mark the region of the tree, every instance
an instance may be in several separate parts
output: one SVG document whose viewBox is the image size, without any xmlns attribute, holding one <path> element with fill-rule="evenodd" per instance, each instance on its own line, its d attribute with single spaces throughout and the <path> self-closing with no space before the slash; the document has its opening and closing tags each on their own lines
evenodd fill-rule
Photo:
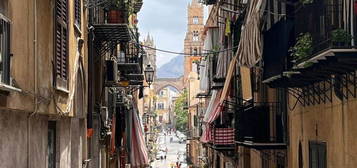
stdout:
<svg viewBox="0 0 357 168">
<path fill-rule="evenodd" d="M 188 96 L 187 90 L 184 90 L 182 94 L 178 97 L 175 103 L 174 111 L 176 115 L 176 129 L 182 132 L 188 131 L 187 130 L 188 118 L 187 101 L 187 94 Z"/>
</svg>

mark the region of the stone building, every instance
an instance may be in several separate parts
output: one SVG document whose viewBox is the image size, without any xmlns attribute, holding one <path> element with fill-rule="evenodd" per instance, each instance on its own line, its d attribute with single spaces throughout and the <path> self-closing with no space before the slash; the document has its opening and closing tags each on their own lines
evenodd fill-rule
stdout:
<svg viewBox="0 0 357 168">
<path fill-rule="evenodd" d="M 145 39 L 144 38 L 143 45 L 146 46 L 150 47 L 151 48 L 144 47 L 145 53 L 146 51 L 146 56 L 142 59 L 144 59 L 143 62 L 145 62 L 146 65 L 144 65 L 145 68 L 147 64 L 148 65 L 152 65 L 150 66 L 153 67 L 156 73 L 157 69 L 156 60 L 157 57 L 155 48 L 156 48 L 155 42 L 153 38 L 149 33 Z M 158 78 L 157 77 L 155 72 L 155 75 L 154 79 Z"/>
<path fill-rule="evenodd" d="M 197 109 L 199 102 L 196 96 L 200 92 L 199 83 L 199 75 L 200 61 L 204 53 L 203 48 L 203 40 L 204 18 L 204 10 L 203 5 L 196 0 L 192 0 L 192 2 L 188 5 L 187 10 L 187 29 L 186 36 L 184 42 L 184 50 L 185 54 L 184 63 L 184 85 L 188 92 L 188 98 L 187 102 L 189 114 L 188 117 L 188 145 L 187 149 L 189 160 L 191 165 L 195 166 L 199 166 L 199 162 L 198 158 L 200 149 L 201 147 L 197 137 L 199 137 L 198 126 L 198 113 Z"/>
<path fill-rule="evenodd" d="M 87 147 L 87 123 L 86 119 L 87 111 L 87 96 L 86 92 L 87 86 L 87 24 L 86 9 L 82 0 L 0 0 L 0 134 L 1 138 L 0 149 L 0 167 L 33 168 L 65 168 L 69 167 L 81 168 L 83 164 L 87 164 L 89 151 Z"/>
<path fill-rule="evenodd" d="M 204 18 L 203 7 L 197 0 L 194 0 L 188 5 L 187 10 L 187 29 L 186 36 L 184 42 L 184 51 L 185 55 L 184 64 L 184 82 L 186 86 L 186 84 L 188 80 L 189 73 L 193 71 L 197 73 L 197 64 L 195 64 L 195 61 L 199 60 L 201 55 L 203 51 L 203 45 L 202 34 L 204 26 L 203 21 Z"/>
</svg>

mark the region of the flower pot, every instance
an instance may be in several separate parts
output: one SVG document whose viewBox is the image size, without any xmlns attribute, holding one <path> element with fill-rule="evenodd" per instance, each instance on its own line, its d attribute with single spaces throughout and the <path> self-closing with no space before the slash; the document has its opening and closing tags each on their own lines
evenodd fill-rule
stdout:
<svg viewBox="0 0 357 168">
<path fill-rule="evenodd" d="M 110 10 L 108 13 L 108 23 L 116 24 L 120 23 L 124 23 L 124 13 L 122 11 L 116 10 Z"/>
</svg>

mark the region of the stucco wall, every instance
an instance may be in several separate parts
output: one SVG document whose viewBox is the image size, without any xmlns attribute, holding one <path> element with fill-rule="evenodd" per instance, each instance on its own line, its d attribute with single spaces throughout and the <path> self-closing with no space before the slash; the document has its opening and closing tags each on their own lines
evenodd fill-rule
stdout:
<svg viewBox="0 0 357 168">
<path fill-rule="evenodd" d="M 44 115 L 37 115 L 29 117 L 21 112 L 0 110 L 0 150 L 2 153 L 0 156 L 0 168 L 47 168 L 47 164 L 48 124 L 49 118 Z M 84 134 L 85 126 L 84 119 L 62 118 L 57 120 L 56 125 L 57 125 L 56 132 L 57 136 L 56 141 L 56 162 L 58 168 L 80 168 L 83 160 L 86 159 L 86 142 Z"/>
<path fill-rule="evenodd" d="M 35 97 L 39 98 L 37 112 L 43 114 L 58 114 L 55 107 L 54 98 L 60 108 L 65 109 L 68 103 L 67 100 L 69 94 L 53 88 L 54 35 L 54 12 L 55 0 L 29 0 L 25 1 L 21 0 L 11 0 L 5 5 L 3 0 L 1 6 L 7 6 L 5 15 L 11 20 L 11 52 L 13 55 L 11 58 L 11 70 L 10 74 L 13 80 L 13 86 L 22 90 L 22 92 L 11 91 L 8 96 L 0 96 L 0 108 L 6 109 L 19 110 L 29 112 L 35 111 Z M 68 0 L 68 16 L 69 20 L 68 25 L 69 41 L 68 45 L 69 61 L 69 83 L 76 81 L 71 79 L 75 71 L 74 66 L 77 49 L 77 37 L 82 37 L 86 42 L 87 32 L 85 29 L 85 16 L 82 17 L 82 26 L 81 33 L 77 33 L 74 26 L 74 5 L 73 0 Z M 84 71 L 86 74 L 87 66 L 87 51 L 86 43 L 81 51 L 83 57 Z M 71 110 L 69 116 L 74 116 L 74 110 Z M 73 90 L 73 87 L 69 87 L 69 92 Z M 35 81 L 37 81 L 37 87 L 35 87 Z M 82 105 L 86 108 L 86 102 Z M 84 85 L 83 90 L 87 89 Z"/>
<path fill-rule="evenodd" d="M 327 167 L 335 167 L 354 168 L 357 164 L 356 157 L 357 159 L 357 142 L 355 137 L 357 136 L 357 125 L 355 124 L 357 119 L 357 99 L 352 99 L 341 101 L 334 94 L 332 103 L 321 104 L 317 105 L 312 105 L 304 107 L 299 105 L 293 110 L 289 112 L 289 129 L 290 135 L 289 158 L 289 167 L 294 168 L 299 168 L 298 157 L 299 141 L 302 145 L 303 161 L 304 167 L 309 167 L 309 141 L 321 141 L 327 143 Z M 292 97 L 290 97 L 289 105 L 291 106 L 297 100 Z"/>
</svg>

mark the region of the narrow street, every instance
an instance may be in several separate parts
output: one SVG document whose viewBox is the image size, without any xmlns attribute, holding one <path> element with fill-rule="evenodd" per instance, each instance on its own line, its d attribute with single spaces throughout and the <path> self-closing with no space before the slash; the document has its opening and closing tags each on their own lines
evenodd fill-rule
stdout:
<svg viewBox="0 0 357 168">
<path fill-rule="evenodd" d="M 157 143 L 158 145 L 159 151 L 155 161 L 150 164 L 154 168 L 169 168 L 172 166 L 176 166 L 177 162 L 181 163 L 181 168 L 183 168 L 187 167 L 185 156 L 186 154 L 186 143 L 184 142 L 180 142 L 179 136 L 178 138 L 175 133 L 170 134 L 160 133 L 158 137 Z M 163 155 L 163 159 L 159 158 Z M 165 152 L 166 150 L 167 148 L 167 153 Z M 166 154 L 166 159 L 164 158 L 165 156 Z"/>
<path fill-rule="evenodd" d="M 357 45 L 357 0 L 0 0 L 0 168 L 357 168 Z"/>
</svg>

